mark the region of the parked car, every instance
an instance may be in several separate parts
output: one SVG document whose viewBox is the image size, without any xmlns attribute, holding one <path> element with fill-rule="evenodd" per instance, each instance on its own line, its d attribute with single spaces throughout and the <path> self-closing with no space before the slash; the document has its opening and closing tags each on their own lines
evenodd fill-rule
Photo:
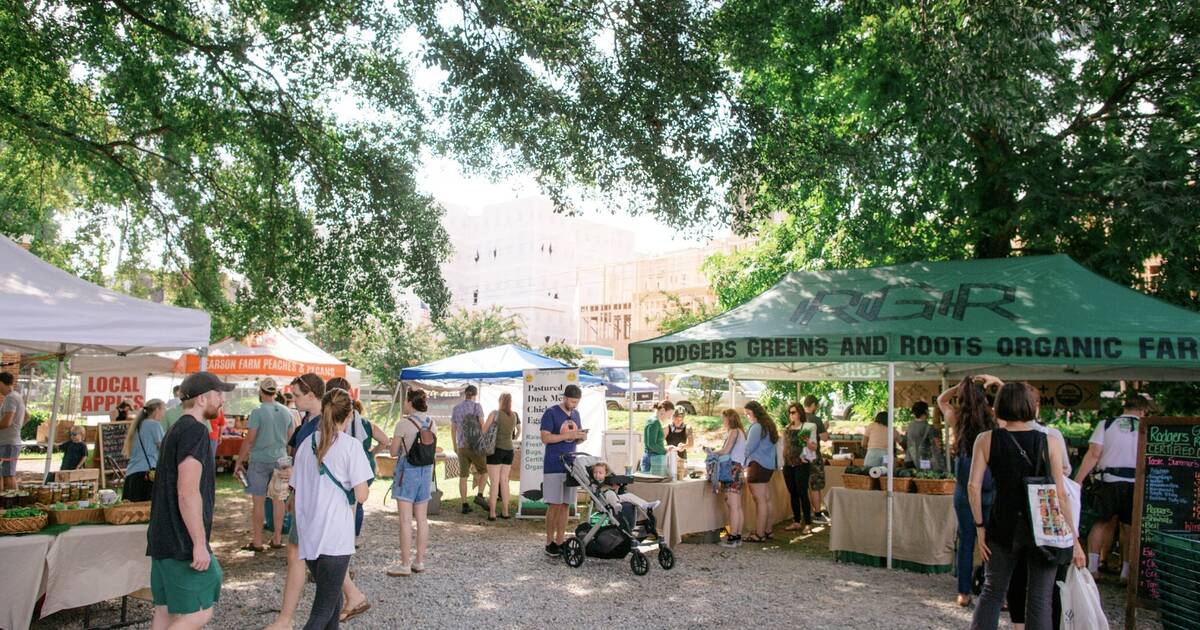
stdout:
<svg viewBox="0 0 1200 630">
<path fill-rule="evenodd" d="M 633 409 L 638 411 L 649 410 L 653 405 L 657 396 L 658 388 L 644 377 L 638 373 L 633 374 L 632 390 L 630 390 L 630 375 L 627 362 L 610 360 L 602 362 L 597 374 L 602 380 L 606 388 L 606 405 L 609 410 L 620 410 L 629 409 L 631 403 Z"/>
<path fill-rule="evenodd" d="M 700 377 L 693 375 L 676 375 L 671 379 L 666 392 L 666 399 L 683 408 L 689 416 L 706 410 L 706 402 L 710 403 L 710 412 L 714 414 L 721 408 L 738 408 L 750 400 L 758 400 L 765 391 L 765 383 L 752 380 L 736 381 L 736 400 L 731 399 L 727 379 L 710 379 L 710 388 L 706 391 Z M 705 400 L 706 393 L 709 399 Z"/>
</svg>

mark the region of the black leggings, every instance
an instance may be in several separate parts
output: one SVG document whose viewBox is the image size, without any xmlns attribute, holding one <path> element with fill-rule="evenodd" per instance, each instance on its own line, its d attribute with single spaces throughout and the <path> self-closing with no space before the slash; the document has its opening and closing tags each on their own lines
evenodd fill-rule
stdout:
<svg viewBox="0 0 1200 630">
<path fill-rule="evenodd" d="M 809 479 L 811 472 L 811 465 L 806 462 L 796 466 L 785 465 L 782 470 L 786 486 L 789 493 L 794 522 L 806 524 L 812 524 L 812 508 L 809 490 Z"/>
<path fill-rule="evenodd" d="M 339 625 L 339 618 L 343 604 L 342 587 L 348 568 L 351 555 L 333 556 L 321 555 L 315 560 L 306 560 L 307 567 L 314 577 L 316 584 L 316 590 L 309 618 L 304 626 L 304 630 L 318 630 L 337 629 Z"/>
</svg>

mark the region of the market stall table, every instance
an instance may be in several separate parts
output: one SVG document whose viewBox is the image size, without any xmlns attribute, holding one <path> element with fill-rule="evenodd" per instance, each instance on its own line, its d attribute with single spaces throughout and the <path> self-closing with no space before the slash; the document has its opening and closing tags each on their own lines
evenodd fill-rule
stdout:
<svg viewBox="0 0 1200 630">
<path fill-rule="evenodd" d="M 124 596 L 148 587 L 150 583 L 150 560 L 146 553 L 147 524 L 114 526 L 83 526 L 73 527 L 54 538 L 45 558 L 46 570 L 44 584 L 45 599 L 41 611 L 42 618 L 61 610 L 80 607 Z"/>
<path fill-rule="evenodd" d="M 0 571 L 0 620 L 0 627 L 12 630 L 27 630 L 37 601 L 45 567 L 45 557 L 55 537 L 46 535 L 0 536 L 0 563 L 5 569 Z"/>
<path fill-rule="evenodd" d="M 947 573 L 953 566 L 957 528 L 952 495 L 939 495 L 896 493 L 894 503 L 893 566 L 911 571 L 929 573 Z M 834 488 L 830 494 L 831 527 L 830 549 L 838 560 L 873 566 L 886 566 L 887 546 L 887 518 L 886 491 Z"/>
<path fill-rule="evenodd" d="M 21 571 L 0 571 L 0 628 L 23 630 L 28 629 L 38 598 L 44 596 L 39 617 L 44 618 L 62 610 L 82 607 L 128 595 L 149 587 L 150 561 L 146 554 L 147 524 L 117 526 L 97 525 L 74 526 L 58 535 L 0 536 L 0 567 L 22 567 Z"/>
<path fill-rule="evenodd" d="M 711 483 L 703 479 L 687 479 L 673 482 L 636 482 L 628 486 L 628 491 L 648 501 L 660 500 L 661 504 L 655 511 L 659 535 L 673 546 L 679 544 L 685 534 L 715 531 L 724 527 L 727 519 L 724 496 L 713 492 Z M 770 522 L 774 524 L 790 517 L 790 500 L 781 474 L 774 474 L 771 481 L 772 515 Z M 754 501 L 748 486 L 743 486 L 742 499 L 745 518 L 743 534 L 752 531 L 756 512 Z"/>
</svg>

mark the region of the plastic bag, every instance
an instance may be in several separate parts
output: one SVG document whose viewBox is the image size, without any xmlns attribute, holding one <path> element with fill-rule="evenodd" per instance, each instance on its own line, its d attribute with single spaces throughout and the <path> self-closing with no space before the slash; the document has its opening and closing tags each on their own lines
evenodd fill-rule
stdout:
<svg viewBox="0 0 1200 630">
<path fill-rule="evenodd" d="M 1109 624 L 1102 607 L 1097 587 L 1091 575 L 1086 571 L 1073 565 L 1069 567 L 1064 581 L 1058 583 L 1060 590 L 1062 609 L 1060 630 L 1109 630 Z"/>
</svg>

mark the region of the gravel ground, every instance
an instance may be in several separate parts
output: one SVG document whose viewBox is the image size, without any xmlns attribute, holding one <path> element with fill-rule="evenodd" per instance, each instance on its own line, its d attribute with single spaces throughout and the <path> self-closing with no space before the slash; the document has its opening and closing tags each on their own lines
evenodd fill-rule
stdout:
<svg viewBox="0 0 1200 630">
<path fill-rule="evenodd" d="M 971 612 L 953 605 L 954 579 L 951 575 L 924 575 L 834 563 L 828 559 L 826 535 L 818 534 L 793 548 L 786 541 L 768 546 L 748 544 L 733 551 L 715 545 L 683 544 L 676 548 L 677 566 L 669 572 L 661 569 L 652 553 L 650 574 L 634 577 L 627 561 L 589 560 L 578 570 L 543 555 L 541 521 L 487 521 L 478 509 L 468 516 L 446 510 L 431 523 L 431 543 L 425 574 L 392 579 L 383 572 L 399 560 L 396 514 L 371 499 L 361 548 L 352 564 L 357 583 L 374 604 L 372 610 L 345 625 L 349 628 L 391 628 L 410 625 L 434 628 L 620 627 L 624 628 L 709 627 L 778 628 L 966 628 Z M 225 581 L 213 628 L 260 628 L 272 622 L 280 604 L 285 562 L 283 550 L 257 556 L 236 550 L 249 539 L 242 524 L 245 499 L 226 495 L 220 499 L 214 544 L 225 572 Z M 1107 582 L 1102 590 L 1112 626 L 1121 628 L 1123 617 L 1122 591 Z M 81 627 L 82 614 L 70 610 L 36 624 L 36 628 Z M 94 614 L 93 623 L 112 623 L 117 604 L 107 603 Z M 302 599 L 295 627 L 302 627 L 314 591 L 309 583 Z M 148 615 L 146 604 L 136 604 L 133 612 Z M 1158 623 L 1146 621 L 1138 628 L 1158 628 Z"/>
<path fill-rule="evenodd" d="M 715 545 L 683 544 L 675 548 L 677 563 L 672 571 L 661 570 L 652 552 L 650 574 L 634 577 L 627 561 L 589 560 L 578 570 L 543 555 L 542 521 L 486 521 L 481 510 L 462 516 L 449 501 L 441 515 L 431 520 L 431 540 L 426 573 L 404 578 L 390 578 L 383 572 L 399 560 L 395 504 L 381 505 L 382 486 L 375 484 L 360 550 L 352 563 L 356 581 L 372 602 L 372 610 L 345 625 L 349 628 L 392 628 L 411 624 L 434 628 L 467 627 L 514 628 L 557 626 L 571 628 L 616 624 L 624 628 L 709 627 L 786 628 L 968 628 L 971 610 L 953 605 L 954 579 L 951 575 L 925 575 L 833 563 L 825 531 L 791 545 L 787 540 L 729 550 Z M 282 549 L 257 556 L 237 549 L 249 540 L 245 513 L 249 503 L 238 493 L 219 493 L 213 544 L 226 576 L 212 628 L 264 628 L 279 610 L 286 562 Z M 1124 590 L 1110 576 L 1101 580 L 1101 593 L 1112 628 L 1123 627 Z M 34 624 L 34 628 L 84 627 L 82 611 L 64 611 Z M 120 600 L 93 606 L 92 625 L 116 622 Z M 294 625 L 302 628 L 313 596 L 313 585 L 307 584 Z M 1138 629 L 1161 629 L 1152 612 L 1139 612 Z M 147 618 L 151 612 L 147 604 L 130 600 L 131 618 Z M 1001 628 L 1010 627 L 1005 613 Z"/>
</svg>

